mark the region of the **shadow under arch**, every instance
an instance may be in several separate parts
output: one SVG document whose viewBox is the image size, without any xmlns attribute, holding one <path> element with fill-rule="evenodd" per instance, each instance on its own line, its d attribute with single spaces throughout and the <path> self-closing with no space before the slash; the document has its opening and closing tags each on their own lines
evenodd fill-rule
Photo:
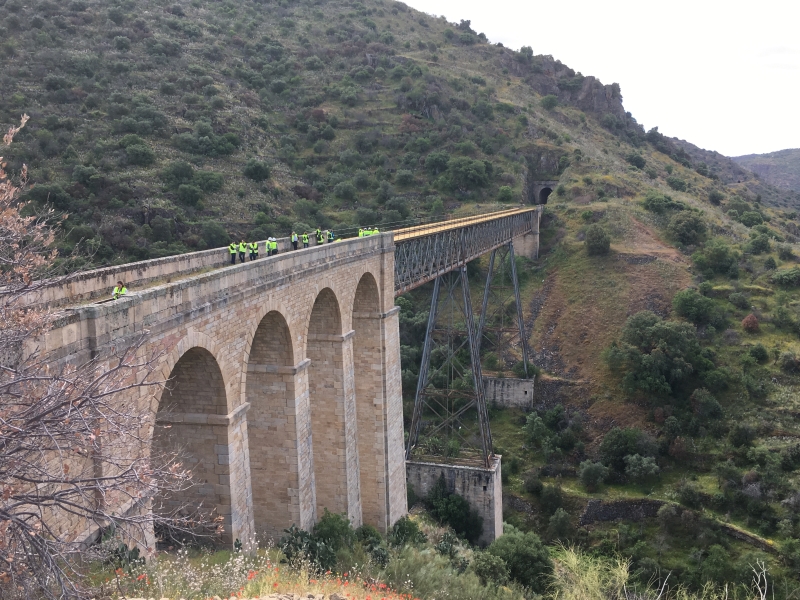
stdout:
<svg viewBox="0 0 800 600">
<path fill-rule="evenodd" d="M 171 370 L 168 383 L 163 391 L 159 402 L 152 442 L 154 453 L 178 453 L 184 466 L 192 472 L 195 485 L 184 491 L 165 497 L 155 497 L 152 510 L 165 515 L 198 508 L 204 514 L 216 509 L 216 516 L 221 517 L 223 527 L 222 542 L 232 543 L 230 468 L 228 457 L 228 427 L 215 427 L 228 411 L 223 375 L 213 354 L 203 347 L 193 346 L 182 354 Z"/>
<path fill-rule="evenodd" d="M 329 288 L 324 288 L 316 297 L 309 320 L 307 338 L 308 376 L 317 518 L 326 507 L 331 512 L 346 513 L 355 526 L 360 525 L 361 516 L 358 480 L 358 459 L 355 447 L 355 411 L 352 378 L 352 335 L 342 333 L 342 321 L 339 303 L 335 293 Z"/>
<path fill-rule="evenodd" d="M 279 311 L 270 311 L 261 319 L 253 338 L 248 358 L 245 397 L 250 406 L 248 413 L 248 444 L 252 487 L 254 520 L 256 532 L 269 538 L 278 539 L 283 531 L 294 523 L 302 527 L 308 526 L 301 514 L 300 498 L 309 491 L 301 490 L 302 464 L 310 461 L 300 456 L 302 429 L 308 430 L 307 410 L 302 409 L 305 386 L 297 379 L 305 365 L 295 366 L 291 334 L 285 317 Z"/>
</svg>

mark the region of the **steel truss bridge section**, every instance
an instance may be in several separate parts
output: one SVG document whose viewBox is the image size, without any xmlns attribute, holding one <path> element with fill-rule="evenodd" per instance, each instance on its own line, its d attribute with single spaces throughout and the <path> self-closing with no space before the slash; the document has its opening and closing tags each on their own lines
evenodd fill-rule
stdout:
<svg viewBox="0 0 800 600">
<path fill-rule="evenodd" d="M 538 207 L 512 209 L 479 216 L 450 220 L 445 222 L 402 229 L 394 231 L 395 255 L 395 295 L 399 295 L 461 267 L 480 256 L 508 243 L 514 238 L 531 232 Z"/>
</svg>

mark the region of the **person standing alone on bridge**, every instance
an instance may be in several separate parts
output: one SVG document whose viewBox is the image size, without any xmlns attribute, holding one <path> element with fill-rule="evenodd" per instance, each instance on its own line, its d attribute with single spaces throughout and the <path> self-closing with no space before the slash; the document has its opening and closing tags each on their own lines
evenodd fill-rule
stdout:
<svg viewBox="0 0 800 600">
<path fill-rule="evenodd" d="M 308 248 L 309 246 L 309 237 L 307 232 L 304 232 L 302 235 L 303 248 Z"/>
<path fill-rule="evenodd" d="M 112 298 L 115 300 L 119 298 L 127 293 L 127 289 L 122 281 L 118 281 L 116 286 L 114 288 L 112 294 Z"/>
<path fill-rule="evenodd" d="M 238 251 L 240 263 L 244 263 L 247 250 L 247 245 L 244 240 L 243 241 L 242 239 L 238 245 Z"/>
<path fill-rule="evenodd" d="M 296 232 L 292 230 L 291 237 L 291 242 L 294 250 L 298 250 L 298 236 Z"/>
<path fill-rule="evenodd" d="M 234 265 L 236 264 L 237 246 L 236 242 L 231 242 L 229 246 L 229 251 L 231 260 L 231 264 Z"/>
</svg>

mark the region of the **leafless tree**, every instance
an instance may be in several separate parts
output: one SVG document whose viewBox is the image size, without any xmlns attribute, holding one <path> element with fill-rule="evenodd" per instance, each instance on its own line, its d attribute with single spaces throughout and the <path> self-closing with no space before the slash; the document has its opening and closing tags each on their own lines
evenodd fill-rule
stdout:
<svg viewBox="0 0 800 600">
<path fill-rule="evenodd" d="M 79 364 L 52 362 L 38 350 L 37 342 L 59 316 L 29 301 L 54 264 L 52 212 L 27 217 L 19 196 L 27 181 L 26 167 L 12 180 L 0 158 L 0 597 L 79 598 L 86 593 L 81 571 L 83 553 L 98 531 L 117 531 L 125 543 L 152 551 L 154 527 L 167 522 L 174 527 L 192 529 L 194 515 L 156 514 L 151 509 L 154 499 L 180 492 L 191 484 L 191 475 L 174 454 L 158 456 L 150 451 L 156 397 L 163 384 L 156 371 L 159 355 L 145 352 L 145 335 L 127 346 Z M 12 127 L 3 139 L 7 147 L 29 118 L 23 115 L 20 127 Z"/>
</svg>

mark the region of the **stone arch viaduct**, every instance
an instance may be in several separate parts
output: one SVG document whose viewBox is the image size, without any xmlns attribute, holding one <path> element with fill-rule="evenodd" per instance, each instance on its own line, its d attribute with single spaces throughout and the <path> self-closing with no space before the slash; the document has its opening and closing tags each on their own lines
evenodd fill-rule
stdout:
<svg viewBox="0 0 800 600">
<path fill-rule="evenodd" d="M 516 237 L 538 233 L 538 210 L 524 209 L 502 217 L 471 223 L 453 224 L 406 237 L 396 243 L 392 233 L 334 243 L 224 268 L 228 253 L 220 249 L 89 272 L 65 285 L 45 290 L 41 300 L 62 311 L 54 327 L 39 344 L 50 361 L 73 364 L 105 354 L 147 332 L 146 351 L 161 353 L 160 372 L 169 385 L 153 400 L 152 420 L 147 423 L 155 448 L 182 447 L 198 483 L 183 497 L 154 502 L 155 507 L 181 501 L 211 507 L 222 517 L 225 541 L 249 540 L 255 533 L 277 538 L 291 524 L 310 530 L 324 509 L 347 514 L 354 525 L 368 523 L 385 532 L 407 511 L 398 314 L 394 296 Z M 120 278 L 128 282 L 132 293 L 115 302 L 95 302 Z M 92 527 L 66 521 L 62 529 L 89 540 L 93 534 Z M 459 250 L 444 251 L 460 243 Z"/>
</svg>

